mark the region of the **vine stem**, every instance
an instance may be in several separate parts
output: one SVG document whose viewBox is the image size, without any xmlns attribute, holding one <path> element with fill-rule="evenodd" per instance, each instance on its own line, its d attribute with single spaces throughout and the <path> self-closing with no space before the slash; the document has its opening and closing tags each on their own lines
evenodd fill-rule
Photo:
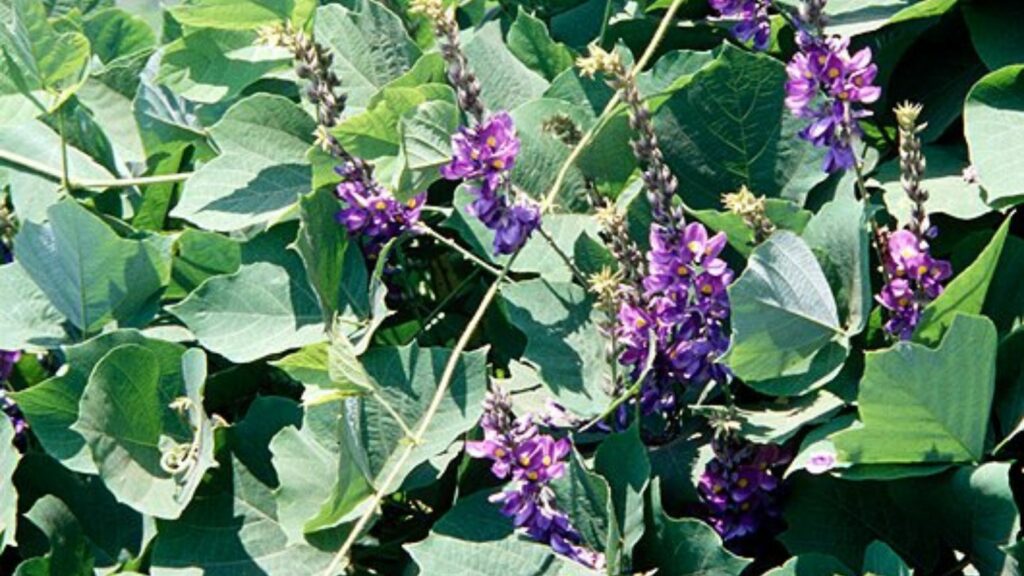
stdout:
<svg viewBox="0 0 1024 576">
<path fill-rule="evenodd" d="M 388 475 L 375 492 L 367 509 L 359 519 L 323 574 L 325 576 L 333 576 L 347 557 L 350 550 L 368 523 L 384 497 L 390 492 L 391 486 L 416 447 L 422 443 L 423 437 L 437 412 L 450 384 L 462 354 L 483 318 L 490 304 L 497 295 L 511 265 L 518 256 L 517 251 L 502 268 L 498 277 L 492 284 L 453 349 L 429 406 L 406 447 Z"/>
<path fill-rule="evenodd" d="M 421 222 L 417 228 L 420 231 L 448 247 L 458 252 L 464 257 L 476 264 L 492 275 L 497 277 L 501 275 L 501 270 L 493 266 L 463 247 L 453 240 L 443 235 L 428 225 Z"/>
<path fill-rule="evenodd" d="M 590 143 L 602 121 L 607 115 L 611 113 L 621 100 L 621 92 L 617 92 L 610 100 L 595 123 L 584 135 L 572 150 L 560 168 L 555 180 L 543 201 L 541 208 L 547 210 L 553 203 L 556 195 L 563 185 L 569 170 L 579 157 L 585 147 Z M 629 72 L 630 76 L 634 77 L 646 67 L 664 38 L 675 15 L 684 0 L 673 0 L 663 17 L 648 47 Z"/>
<path fill-rule="evenodd" d="M 94 179 L 72 179 L 64 174 L 64 170 L 56 169 L 31 159 L 6 150 L 0 150 L 0 160 L 18 165 L 61 182 L 65 187 L 94 189 L 180 182 L 188 179 L 193 173 L 189 172 L 161 175 L 126 178 Z M 66 166 L 66 161 L 61 162 Z"/>
</svg>

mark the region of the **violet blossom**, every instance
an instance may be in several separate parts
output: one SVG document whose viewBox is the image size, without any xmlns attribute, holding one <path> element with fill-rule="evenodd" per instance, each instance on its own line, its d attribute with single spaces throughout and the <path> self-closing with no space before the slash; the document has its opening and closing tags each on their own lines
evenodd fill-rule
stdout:
<svg viewBox="0 0 1024 576">
<path fill-rule="evenodd" d="M 726 288 L 732 280 L 733 272 L 719 256 L 727 241 L 724 232 L 709 237 L 703 224 L 692 223 L 681 229 L 671 229 L 652 224 L 650 235 L 651 249 L 648 255 L 648 271 L 642 282 L 643 292 L 631 301 L 624 302 L 619 308 L 617 336 L 624 349 L 618 361 L 630 369 L 630 377 L 637 380 L 644 372 L 652 341 L 655 347 L 652 370 L 641 388 L 640 401 L 643 413 L 673 413 L 677 408 L 677 395 L 680 386 L 701 387 L 712 381 L 723 382 L 729 377 L 727 368 L 716 360 L 730 345 L 725 326 L 730 310 Z"/>
<path fill-rule="evenodd" d="M 373 180 L 368 186 L 360 176 L 359 167 L 352 163 L 347 163 L 334 169 L 342 178 L 336 189 L 336 194 L 344 203 L 344 208 L 336 214 L 338 222 L 344 225 L 351 235 L 360 235 L 365 239 L 368 255 L 375 256 L 383 245 L 392 239 L 411 229 L 417 224 L 425 197 L 422 193 L 404 202 L 400 202 L 389 192 Z"/>
<path fill-rule="evenodd" d="M 952 269 L 947 261 L 933 259 L 926 239 L 917 237 L 911 230 L 902 229 L 888 235 L 883 256 L 883 264 L 887 282 L 876 299 L 890 314 L 884 326 L 886 332 L 904 341 L 911 337 L 920 320 L 924 307 L 942 293 L 944 281 L 952 275 Z"/>
<path fill-rule="evenodd" d="M 727 543 L 777 528 L 780 515 L 779 496 L 783 468 L 791 459 L 790 454 L 780 446 L 773 444 L 759 445 L 735 439 L 716 439 L 711 443 L 715 455 L 707 464 L 698 484 L 698 492 L 707 509 L 709 522 L 716 531 Z"/>
<path fill-rule="evenodd" d="M 509 172 L 513 168 L 520 149 L 520 142 L 515 133 L 514 123 L 508 112 L 498 112 L 474 127 L 462 126 L 452 138 L 453 157 L 450 163 L 441 168 L 441 175 L 448 180 L 474 180 L 478 182 L 469 188 L 475 199 L 467 208 L 468 212 L 477 218 L 489 229 L 495 232 L 493 247 L 496 254 L 511 254 L 518 250 L 540 224 L 540 211 L 538 206 L 528 198 L 523 197 L 514 201 L 509 198 L 510 185 Z"/>
<path fill-rule="evenodd" d="M 556 507 L 555 494 L 550 483 L 566 473 L 566 459 L 572 450 L 568 438 L 557 439 L 547 434 L 542 434 L 530 415 L 516 418 L 512 411 L 510 396 L 499 388 L 487 394 L 480 425 L 484 433 L 484 440 L 466 442 L 467 453 L 473 458 L 486 458 L 492 460 L 491 471 L 497 478 L 510 481 L 504 490 L 492 496 L 489 500 L 500 505 L 502 514 L 513 519 L 515 527 L 521 529 L 532 539 L 550 545 L 554 551 L 590 568 L 601 569 L 604 564 L 604 555 L 582 546 L 580 534 L 573 526 L 567 515 Z"/>
<path fill-rule="evenodd" d="M 857 120 L 871 115 L 871 111 L 863 109 L 862 105 L 877 102 L 882 90 L 873 84 L 879 70 L 873 62 L 870 48 L 864 48 L 851 55 L 848 50 L 850 40 L 836 36 L 828 37 L 801 30 L 797 36 L 799 49 L 787 66 L 786 105 L 795 116 L 809 120 L 809 124 L 799 133 L 800 137 L 819 147 L 828 148 L 822 169 L 829 173 L 852 168 L 856 160 L 852 147 L 854 140 L 863 134 Z"/>
<path fill-rule="evenodd" d="M 6 391 L 2 386 L 11 376 L 15 367 L 21 356 L 21 351 L 0 350 L 0 410 L 7 416 L 14 428 L 16 441 L 21 442 L 29 425 L 14 400 L 7 396 Z M 7 246 L 4 241 L 0 238 L 0 265 L 8 264 L 13 261 L 13 253 Z"/>
<path fill-rule="evenodd" d="M 769 47 L 771 38 L 771 25 L 768 13 L 770 2 L 766 0 L 709 0 L 710 5 L 723 18 L 740 20 L 731 30 L 734 37 L 740 42 L 752 42 L 753 48 L 758 51 L 764 51 Z"/>
</svg>

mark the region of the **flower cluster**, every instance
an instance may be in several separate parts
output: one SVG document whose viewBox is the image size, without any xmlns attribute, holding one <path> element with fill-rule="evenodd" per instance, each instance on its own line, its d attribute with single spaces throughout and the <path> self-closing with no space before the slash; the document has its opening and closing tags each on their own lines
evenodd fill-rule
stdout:
<svg viewBox="0 0 1024 576">
<path fill-rule="evenodd" d="M 752 41 L 753 48 L 758 51 L 764 51 L 769 47 L 771 38 L 771 25 L 768 13 L 770 2 L 766 0 L 709 0 L 710 6 L 719 13 L 720 17 L 740 20 L 732 29 L 733 36 L 739 41 L 744 43 Z"/>
<path fill-rule="evenodd" d="M 698 484 L 698 492 L 706 506 L 710 523 L 723 539 L 728 542 L 756 534 L 765 529 L 772 530 L 780 515 L 779 496 L 781 468 L 791 461 L 791 455 L 778 445 L 772 444 L 760 445 L 733 439 L 716 439 L 712 443 L 714 456 L 707 464 Z"/>
<path fill-rule="evenodd" d="M 919 321 L 924 307 L 942 293 L 944 281 L 951 277 L 952 271 L 949 262 L 935 259 L 931 256 L 927 240 L 920 238 L 910 231 L 903 229 L 888 235 L 883 255 L 885 275 L 888 280 L 877 299 L 889 312 L 889 317 L 884 327 L 889 334 L 903 340 L 910 338 Z"/>
<path fill-rule="evenodd" d="M 525 197 L 513 202 L 509 198 L 510 183 L 507 175 L 514 166 L 520 147 L 512 117 L 506 112 L 498 112 L 482 123 L 472 127 L 462 126 L 452 138 L 453 157 L 451 162 L 441 168 L 442 177 L 451 180 L 471 179 L 479 182 L 470 188 L 476 199 L 468 206 L 468 211 L 495 233 L 493 249 L 497 254 L 511 254 L 519 249 L 540 225 L 540 211 L 537 205 Z"/>
<path fill-rule="evenodd" d="M 387 241 L 414 227 L 419 220 L 421 209 L 426 196 L 422 193 L 404 203 L 399 202 L 384 188 L 372 180 L 368 186 L 359 175 L 359 169 L 354 163 L 347 163 L 336 168 L 336 172 L 343 178 L 336 188 L 336 194 L 346 205 L 337 215 L 338 222 L 344 225 L 350 234 L 359 234 L 366 240 L 368 255 L 375 255 Z"/>
<path fill-rule="evenodd" d="M 480 422 L 484 435 L 483 441 L 466 442 L 467 453 L 474 458 L 487 458 L 492 461 L 491 472 L 500 479 L 511 481 L 505 489 L 491 497 L 491 502 L 500 503 L 502 514 L 512 518 L 515 526 L 525 531 L 532 539 L 549 545 L 557 552 L 593 569 L 602 569 L 604 562 L 603 555 L 582 546 L 580 534 L 572 525 L 567 515 L 555 506 L 555 494 L 549 483 L 565 474 L 567 457 L 571 449 L 568 439 L 555 439 L 550 435 L 542 434 L 530 416 L 516 418 L 513 413 L 509 396 L 502 389 L 496 389 L 484 400 L 484 413 Z"/>
<path fill-rule="evenodd" d="M 861 105 L 873 103 L 880 97 L 881 89 L 873 85 L 878 67 L 872 63 L 871 48 L 865 48 L 851 55 L 848 48 L 849 40 L 839 37 L 825 38 L 802 30 L 798 35 L 799 49 L 787 66 L 786 105 L 796 116 L 808 119 L 811 123 L 799 133 L 802 138 L 811 142 L 816 146 L 829 148 L 822 167 L 827 173 L 848 169 L 854 166 L 855 156 L 852 148 L 853 140 L 862 134 L 857 120 L 871 115 L 871 111 L 863 109 Z"/>
<path fill-rule="evenodd" d="M 16 438 L 22 438 L 28 425 L 23 415 L 13 399 L 9 398 L 1 387 L 0 390 L 0 409 L 9 419 L 14 427 Z M 0 384 L 6 381 L 11 375 L 15 366 L 21 357 L 21 351 L 12 351 L 0 350 Z M 7 264 L 13 261 L 13 253 L 0 237 L 0 265 Z"/>
<path fill-rule="evenodd" d="M 726 243 L 725 233 L 719 233 L 710 237 L 702 223 L 692 223 L 681 229 L 671 229 L 652 224 L 650 235 L 651 249 L 648 255 L 648 272 L 644 279 L 640 298 L 623 304 L 619 311 L 618 337 L 624 348 L 619 362 L 631 368 L 631 378 L 639 378 L 646 367 L 652 341 L 655 348 L 653 371 L 641 390 L 641 408 L 646 415 L 654 411 L 671 412 L 677 408 L 676 389 L 679 384 L 700 387 L 711 381 L 722 382 L 728 377 L 727 369 L 716 360 L 728 347 L 725 325 L 730 309 L 726 288 L 733 278 L 733 272 L 719 256 Z"/>
</svg>

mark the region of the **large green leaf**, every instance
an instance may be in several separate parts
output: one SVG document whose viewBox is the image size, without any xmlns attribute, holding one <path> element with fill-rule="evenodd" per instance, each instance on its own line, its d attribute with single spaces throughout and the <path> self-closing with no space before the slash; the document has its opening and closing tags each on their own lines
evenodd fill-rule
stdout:
<svg viewBox="0 0 1024 576">
<path fill-rule="evenodd" d="M 122 326 L 144 326 L 155 314 L 162 289 L 169 283 L 170 261 L 154 243 L 121 238 L 101 220 L 72 200 L 65 200 L 53 206 L 47 212 L 50 221 L 44 225 L 25 221 L 15 241 L 19 263 L 59 311 L 84 334 L 95 333 L 113 320 Z"/>
<path fill-rule="evenodd" d="M 41 3 L 35 0 L 13 0 L 12 4 L 12 18 L 0 28 L 0 47 L 8 60 L 3 67 L 11 74 L 9 78 L 22 92 L 35 99 L 39 90 L 45 91 L 47 95 L 38 94 L 44 101 L 34 100 L 43 111 L 53 111 L 69 97 L 84 79 L 90 53 L 89 41 L 83 34 L 73 31 L 59 32 L 48 22 L 46 13 Z"/>
<path fill-rule="evenodd" d="M 853 576 L 853 572 L 843 564 L 833 557 L 822 554 L 811 553 L 790 558 L 781 566 L 767 572 L 765 576 Z"/>
<path fill-rule="evenodd" d="M 1014 65 L 1002 68 L 983 77 L 970 91 L 964 109 L 964 129 L 973 165 L 977 172 L 979 182 L 986 192 L 988 203 L 997 206 L 1016 205 L 1024 194 L 1024 188 L 1013 175 L 1024 168 L 1024 159 L 1014 151 L 1024 144 L 1024 65 Z"/>
<path fill-rule="evenodd" d="M 927 169 L 921 184 L 928 192 L 929 196 L 927 207 L 929 214 L 944 214 L 963 220 L 971 220 L 987 213 L 992 210 L 985 202 L 981 188 L 977 184 L 966 182 L 962 174 L 967 165 L 966 150 L 961 146 L 935 145 L 922 148 L 927 160 Z M 901 224 L 909 221 L 913 204 L 905 192 L 900 182 L 899 163 L 897 159 L 880 166 L 874 177 L 883 182 L 885 204 L 890 212 Z"/>
<path fill-rule="evenodd" d="M 93 574 L 93 559 L 81 525 L 68 507 L 59 499 L 50 494 L 39 499 L 25 515 L 37 528 L 45 534 L 50 543 L 50 551 L 44 557 L 33 559 L 19 567 L 17 574 L 21 576 L 44 576 L 60 574 L 70 576 L 88 576 Z"/>
<path fill-rule="evenodd" d="M 419 568 L 421 574 L 444 574 L 450 576 L 508 576 L 512 574 L 529 574 L 533 576 L 580 576 L 594 573 L 554 553 L 547 545 L 519 537 L 515 534 L 511 520 L 501 515 L 496 505 L 489 503 L 487 492 L 480 492 L 462 499 L 434 525 L 428 537 L 424 540 L 405 547 Z"/>
<path fill-rule="evenodd" d="M 502 291 L 511 323 L 526 336 L 525 360 L 537 366 L 541 378 L 551 390 L 557 401 L 567 408 L 584 416 L 600 413 L 609 400 L 605 387 L 611 376 L 611 369 L 605 343 L 597 324 L 599 313 L 593 309 L 593 300 L 582 288 L 568 283 L 553 284 L 541 279 L 517 283 L 507 287 Z"/>
<path fill-rule="evenodd" d="M 926 307 L 913 337 L 915 341 L 933 345 L 939 340 L 958 314 L 981 314 L 988 291 L 998 266 L 1010 225 L 1010 218 L 1006 218 L 1000 228 L 972 264 L 951 281 L 940 296 Z"/>
<path fill-rule="evenodd" d="M 15 431 L 10 421 L 6 418 L 0 418 L 0 462 L 0 551 L 4 550 L 9 546 L 16 544 L 15 535 L 18 517 L 18 495 L 13 480 L 14 473 L 21 458 L 21 454 L 14 446 Z"/>
<path fill-rule="evenodd" d="M 654 115 L 655 129 L 667 162 L 680 181 L 680 192 L 688 205 L 695 208 L 713 208 L 719 205 L 721 194 L 735 190 L 745 184 L 758 194 L 791 199 L 801 206 L 809 189 L 826 177 L 819 165 L 823 153 L 796 135 L 805 122 L 792 116 L 784 106 L 786 74 L 782 63 L 771 57 L 749 53 L 726 44 L 716 60 L 695 74 L 692 80 L 667 100 Z"/>
<path fill-rule="evenodd" d="M 958 315 L 954 319 L 941 343 L 934 350 L 917 343 L 901 342 L 886 350 L 867 352 L 858 398 L 858 410 L 864 426 L 836 434 L 833 440 L 843 460 L 857 464 L 887 464 L 933 462 L 966 462 L 982 460 L 995 381 L 996 330 L 990 320 L 980 316 Z"/>
<path fill-rule="evenodd" d="M 232 29 L 254 29 L 260 26 L 278 24 L 287 20 L 300 29 L 310 17 L 316 5 L 316 1 L 308 0 L 191 0 L 190 2 L 171 7 L 167 10 L 177 21 L 186 26 L 201 28 Z"/>
<path fill-rule="evenodd" d="M 224 101 L 237 96 L 249 85 L 266 76 L 287 68 L 293 55 L 283 48 L 256 45 L 257 36 L 255 32 L 208 29 L 198 29 L 184 35 L 164 47 L 156 82 L 170 88 L 177 94 L 192 101 L 210 104 Z"/>
<path fill-rule="evenodd" d="M 970 34 L 971 40 L 978 54 L 988 67 L 993 70 L 1024 61 L 1024 38 L 1016 32 L 1015 24 L 1024 18 L 1024 5 L 1015 2 L 1003 3 L 970 2 L 961 6 Z"/>
<path fill-rule="evenodd" d="M 543 22 L 525 11 L 520 5 L 515 19 L 509 29 L 507 39 L 508 49 L 521 61 L 531 69 L 543 75 L 550 82 L 562 72 L 572 67 L 574 59 L 573 54 L 565 45 L 552 40 Z"/>
<path fill-rule="evenodd" d="M 753 251 L 745 271 L 728 289 L 732 307 L 733 340 L 725 360 L 737 376 L 751 382 L 787 379 L 772 387 L 776 393 L 793 394 L 824 384 L 822 375 L 836 371 L 845 357 L 845 348 L 836 340 L 842 338 L 844 332 L 839 322 L 837 307 L 826 278 L 812 251 L 801 238 L 787 231 L 779 231 Z"/>
<path fill-rule="evenodd" d="M 602 442 L 595 455 L 594 468 L 607 481 L 611 494 L 611 499 L 620 542 L 607 548 L 620 549 L 624 562 L 613 569 L 621 570 L 623 565 L 630 566 L 633 548 L 644 534 L 644 504 L 646 491 L 650 481 L 651 465 L 647 455 L 647 450 L 641 440 L 639 426 L 635 424 L 627 430 L 610 436 Z M 607 558 L 610 566 L 619 558 Z"/>
<path fill-rule="evenodd" d="M 30 278 L 18 262 L 0 266 L 0 300 L 9 304 L 0 308 L 0 323 L 4 328 L 0 333 L 0 349 L 14 350 L 37 346 L 50 347 L 61 341 L 65 336 L 62 326 L 64 318 L 53 306 L 45 295 Z"/>
<path fill-rule="evenodd" d="M 487 388 L 486 349 L 463 354 L 459 359 L 448 387 L 443 393 L 436 411 L 428 422 L 425 418 L 450 355 L 448 350 L 437 348 L 421 348 L 414 343 L 402 348 L 373 348 L 361 357 L 361 362 L 375 385 L 375 397 L 359 400 L 362 406 L 343 423 L 351 427 L 362 448 L 366 453 L 371 474 L 377 484 L 399 466 L 396 478 L 390 489 L 396 489 L 404 480 L 407 488 L 432 483 L 459 452 L 458 438 L 476 424 L 482 409 L 480 405 Z M 424 426 L 422 441 L 412 447 L 404 429 L 412 431 Z M 401 454 L 411 446 L 411 455 L 403 459 Z M 411 473 L 424 464 L 420 474 Z"/>
<path fill-rule="evenodd" d="M 489 110 L 511 110 L 541 96 L 548 84 L 540 75 L 530 69 L 512 54 L 502 38 L 500 22 L 492 21 L 473 31 L 472 36 L 466 39 L 463 48 L 472 69 L 479 79 L 484 102 Z"/>
<path fill-rule="evenodd" d="M 210 131 L 222 153 L 219 157 L 204 165 L 187 181 L 181 199 L 171 215 L 192 222 L 208 230 L 227 231 L 272 222 L 282 216 L 298 201 L 299 195 L 310 191 L 311 171 L 306 160 L 306 154 L 311 145 L 315 121 L 297 105 L 278 95 L 257 94 L 236 103 Z"/>
<path fill-rule="evenodd" d="M 641 542 L 638 554 L 644 568 L 656 568 L 660 571 L 678 576 L 733 576 L 741 573 L 751 561 L 737 556 L 725 549 L 721 539 L 711 526 L 699 520 L 691 518 L 677 519 L 669 516 L 662 508 L 660 482 L 654 482 L 649 493 L 649 507 L 653 528 Z"/>
<path fill-rule="evenodd" d="M 100 476 L 117 499 L 146 514 L 162 518 L 177 518 L 192 496 L 183 479 L 174 476 L 163 467 L 162 459 L 170 446 L 169 441 L 188 444 L 193 439 L 182 422 L 168 428 L 164 413 L 171 410 L 161 389 L 161 363 L 156 354 L 141 346 L 127 343 L 110 351 L 96 365 L 82 394 L 78 419 L 72 427 L 87 443 Z M 185 391 L 179 380 L 178 395 Z M 205 451 L 212 452 L 212 445 L 206 444 Z M 198 469 L 193 472 L 202 475 L 204 470 Z"/>
<path fill-rule="evenodd" d="M 305 266 L 307 275 L 317 295 L 326 322 L 329 326 L 336 314 L 366 318 L 369 314 L 369 303 L 367 295 L 368 277 L 361 250 L 357 242 L 350 240 L 343 226 L 339 225 L 335 217 L 340 208 L 338 200 L 330 191 L 322 190 L 302 198 L 300 202 L 301 225 L 295 246 Z"/>
<path fill-rule="evenodd" d="M 301 262 L 296 255 L 287 255 L 284 265 L 267 262 L 260 262 L 244 265 L 234 274 L 210 278 L 178 305 L 167 307 L 169 311 L 183 321 L 204 347 L 237 363 L 249 362 L 273 354 L 325 340 L 323 317 L 316 296 L 307 283 Z"/>
<path fill-rule="evenodd" d="M 580 534 L 583 545 L 592 550 L 603 552 L 613 557 L 612 563 L 617 564 L 617 557 L 620 553 L 621 529 L 618 524 L 613 504 L 611 491 L 608 481 L 603 477 L 588 470 L 578 452 L 571 450 L 566 474 L 551 483 L 556 496 L 557 507 L 566 514 Z"/>
<path fill-rule="evenodd" d="M 348 118 L 332 131 L 348 152 L 354 155 L 368 159 L 378 159 L 400 154 L 401 135 L 397 128 L 399 123 L 403 118 L 411 116 L 416 107 L 426 102 L 438 101 L 454 103 L 454 94 L 451 88 L 446 85 L 438 83 L 429 83 L 417 87 L 397 86 L 385 86 L 368 103 L 366 110 Z"/>
<path fill-rule="evenodd" d="M 409 37 L 400 18 L 381 4 L 373 0 L 356 0 L 351 5 L 355 7 L 350 9 L 336 3 L 320 7 L 316 12 L 314 32 L 315 39 L 330 50 L 333 58 L 332 70 L 341 80 L 342 89 L 347 93 L 349 109 L 355 111 L 365 108 L 378 90 L 410 69 L 422 53 Z"/>
</svg>

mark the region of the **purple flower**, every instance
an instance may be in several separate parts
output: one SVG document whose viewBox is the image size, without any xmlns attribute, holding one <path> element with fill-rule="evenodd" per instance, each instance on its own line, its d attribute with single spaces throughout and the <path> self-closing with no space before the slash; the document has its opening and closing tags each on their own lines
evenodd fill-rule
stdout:
<svg viewBox="0 0 1024 576">
<path fill-rule="evenodd" d="M 709 0 L 710 5 L 722 18 L 739 19 L 738 23 L 732 28 L 732 33 L 737 40 L 744 43 L 752 41 L 754 50 L 763 51 L 769 47 L 771 36 L 771 25 L 768 13 L 769 2 L 765 0 Z"/>
<path fill-rule="evenodd" d="M 876 299 L 889 313 L 884 328 L 889 334 L 902 340 L 910 339 L 920 320 L 924 307 L 942 293 L 944 281 L 952 275 L 952 269 L 948 262 L 931 258 L 928 242 L 909 230 L 903 229 L 890 234 L 885 241 L 886 248 L 883 254 L 883 269 L 887 281 Z"/>
<path fill-rule="evenodd" d="M 849 40 L 840 37 L 822 38 L 802 30 L 798 35 L 799 50 L 787 65 L 786 105 L 795 116 L 809 120 L 809 124 L 799 133 L 800 137 L 820 147 L 828 148 L 822 168 L 828 173 L 851 168 L 855 161 L 852 145 L 853 140 L 862 134 L 857 120 L 872 114 L 859 106 L 877 101 L 882 89 L 873 85 L 877 72 L 877 66 L 873 64 L 871 50 L 866 47 L 851 56 L 848 49 Z"/>
<path fill-rule="evenodd" d="M 724 381 L 728 376 L 727 369 L 716 361 L 729 345 L 724 325 L 729 315 L 727 287 L 734 274 L 719 256 L 727 241 L 724 232 L 710 237 L 701 223 L 692 223 L 681 229 L 652 225 L 650 235 L 651 250 L 647 253 L 648 271 L 642 282 L 643 291 L 632 300 L 624 300 L 619 309 L 616 335 L 623 350 L 618 362 L 630 368 L 629 375 L 635 380 L 641 376 L 648 360 L 652 341 L 655 347 L 652 370 L 641 388 L 640 402 L 644 415 L 659 411 L 669 415 L 679 407 L 676 398 L 679 386 L 701 387 L 712 381 Z"/>
<path fill-rule="evenodd" d="M 473 128 L 462 126 L 452 138 L 453 158 L 449 164 L 441 168 L 441 175 L 448 180 L 481 179 L 490 190 L 496 190 L 513 167 L 520 148 L 520 142 L 516 135 L 514 123 L 510 115 L 503 111 L 491 116 L 483 123 Z"/>
<path fill-rule="evenodd" d="M 495 388 L 484 400 L 484 411 L 480 423 L 484 436 L 483 441 L 466 441 L 466 451 L 473 458 L 486 458 L 492 461 L 491 472 L 500 479 L 511 479 L 504 490 L 492 496 L 491 501 L 501 505 L 501 513 L 513 519 L 514 527 L 521 529 L 534 540 L 548 544 L 555 552 L 591 568 L 600 569 L 604 566 L 604 556 L 581 545 L 581 535 L 572 525 L 567 515 L 558 509 L 550 482 L 563 476 L 566 470 L 565 460 L 570 455 L 571 447 L 568 439 L 556 439 L 539 431 L 531 416 L 516 418 L 512 411 L 510 396 L 500 388 Z"/>
<path fill-rule="evenodd" d="M 475 127 L 462 126 L 452 138 L 453 157 L 450 163 L 441 168 L 441 175 L 448 180 L 478 180 L 478 184 L 469 188 L 475 199 L 467 208 L 468 212 L 477 218 L 489 229 L 495 232 L 493 251 L 498 254 L 512 254 L 523 246 L 530 236 L 540 226 L 540 211 L 538 206 L 526 197 L 511 202 L 508 193 L 511 187 L 508 177 L 509 171 L 513 168 L 520 149 L 520 142 L 515 133 L 514 123 L 510 115 L 504 111 L 493 115 Z"/>
<path fill-rule="evenodd" d="M 765 528 L 774 528 L 768 524 L 780 514 L 778 503 L 780 483 L 779 474 L 791 458 L 788 452 L 774 444 L 760 445 L 733 439 L 725 440 L 716 438 L 712 443 L 714 457 L 708 463 L 698 483 L 698 492 L 707 509 L 708 520 L 726 542 L 755 535 Z"/>
<path fill-rule="evenodd" d="M 338 222 L 346 227 L 350 235 L 361 235 L 366 241 L 368 255 L 374 256 L 387 241 L 414 227 L 418 221 L 425 198 L 423 193 L 402 203 L 376 182 L 366 185 L 359 175 L 358 168 L 350 163 L 334 169 L 343 179 L 336 189 L 336 194 L 344 203 L 344 207 L 336 216 Z"/>
</svg>

